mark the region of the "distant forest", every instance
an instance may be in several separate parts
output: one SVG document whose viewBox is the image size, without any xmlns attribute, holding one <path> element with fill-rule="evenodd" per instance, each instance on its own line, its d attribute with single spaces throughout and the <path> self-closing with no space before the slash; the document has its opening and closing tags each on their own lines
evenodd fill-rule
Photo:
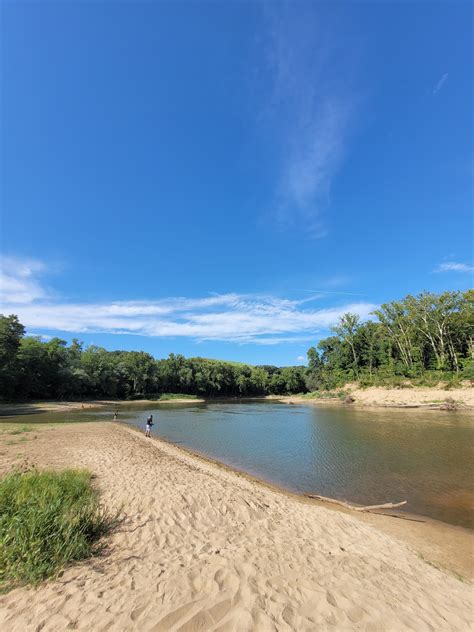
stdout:
<svg viewBox="0 0 474 632">
<path fill-rule="evenodd" d="M 155 359 L 148 353 L 137 351 L 109 351 L 94 345 L 86 347 L 75 338 L 70 345 L 58 337 L 45 342 L 38 337 L 25 335 L 25 329 L 15 315 L 0 316 L 0 397 L 4 400 L 118 398 L 158 397 L 163 393 L 192 394 L 205 397 L 248 397 L 272 394 L 291 394 L 336 389 L 349 382 L 356 382 L 363 386 L 376 385 L 401 386 L 407 383 L 433 385 L 442 380 L 454 385 L 464 380 L 474 381 L 474 290 L 463 292 L 425 293 L 384 304 L 373 313 L 373 319 L 362 323 L 356 314 L 346 313 L 332 329 L 332 335 L 308 350 L 308 366 L 277 367 L 270 365 L 252 366 L 197 357 L 193 358 L 172 354 L 166 359 Z"/>
</svg>

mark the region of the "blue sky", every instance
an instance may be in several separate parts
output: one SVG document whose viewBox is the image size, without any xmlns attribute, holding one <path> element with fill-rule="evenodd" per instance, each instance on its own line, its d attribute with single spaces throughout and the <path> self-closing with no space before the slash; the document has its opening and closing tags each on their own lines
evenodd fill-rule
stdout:
<svg viewBox="0 0 474 632">
<path fill-rule="evenodd" d="M 144 349 L 161 358 L 172 352 L 261 363 L 297 364 L 345 310 L 357 311 L 364 319 L 382 302 L 425 290 L 466 289 L 472 285 L 473 130 L 472 5 L 468 2 L 235 3 L 13 2 L 2 4 L 1 189 L 2 312 L 18 314 L 30 333 L 76 338 L 112 349 Z"/>
</svg>

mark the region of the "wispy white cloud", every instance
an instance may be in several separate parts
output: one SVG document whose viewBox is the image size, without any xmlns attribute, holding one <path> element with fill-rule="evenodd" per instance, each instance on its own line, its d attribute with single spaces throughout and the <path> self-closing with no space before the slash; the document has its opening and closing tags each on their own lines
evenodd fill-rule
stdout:
<svg viewBox="0 0 474 632">
<path fill-rule="evenodd" d="M 275 204 L 277 218 L 285 223 L 292 222 L 302 225 L 310 235 L 317 238 L 325 236 L 326 232 L 322 214 L 329 206 L 333 181 L 345 155 L 349 132 L 356 107 L 356 101 L 345 79 L 346 69 L 340 59 L 336 43 L 340 35 L 326 23 L 321 23 L 317 5 L 298 5 L 270 4 L 266 13 L 269 36 L 267 54 L 273 77 L 273 91 L 270 108 L 273 132 L 278 138 L 281 156 Z"/>
<path fill-rule="evenodd" d="M 5 256 L 0 259 L 0 296 L 7 296 L 11 302 L 20 304 L 29 303 L 38 299 L 46 298 L 47 294 L 45 290 L 35 277 L 46 270 L 45 265 L 40 261 L 29 259 L 23 259 Z"/>
<path fill-rule="evenodd" d="M 315 310 L 302 309 L 298 301 L 288 301 L 269 296 L 240 297 L 236 302 L 234 295 L 223 295 L 221 305 L 209 309 L 205 299 L 192 299 L 195 306 L 192 311 L 187 311 L 184 306 L 188 299 L 171 299 L 177 310 L 161 312 L 161 301 L 133 303 L 128 302 L 65 304 L 59 302 L 3 303 L 2 308 L 9 313 L 16 313 L 29 330 L 43 329 L 79 333 L 133 334 L 156 337 L 188 337 L 197 340 L 214 340 L 242 343 L 272 344 L 308 341 L 319 331 L 326 329 L 335 324 L 341 315 L 348 311 L 355 312 L 365 319 L 376 306 L 368 303 L 351 303 L 338 307 Z"/>
<path fill-rule="evenodd" d="M 47 334 L 37 333 L 35 332 L 31 333 L 27 331 L 26 333 L 26 337 L 27 336 L 35 338 L 38 338 L 44 341 L 47 341 L 52 339 L 52 336 Z"/>
<path fill-rule="evenodd" d="M 29 332 L 51 330 L 78 334 L 84 333 L 130 334 L 154 337 L 185 337 L 200 341 L 223 341 L 245 344 L 271 345 L 287 343 L 309 342 L 319 332 L 334 324 L 345 311 L 355 312 L 365 319 L 376 306 L 366 302 L 354 302 L 340 306 L 317 309 L 308 309 L 306 300 L 293 300 L 267 295 L 227 293 L 198 298 L 174 297 L 157 300 L 67 303 L 58 299 L 52 300 L 43 289 L 34 272 L 43 273 L 44 267 L 30 268 L 26 274 L 19 265 L 9 268 L 9 277 L 12 282 L 3 287 L 3 294 L 0 306 L 1 312 L 16 313 Z M 29 285 L 23 285 L 20 293 L 17 286 L 26 278 Z"/>
<path fill-rule="evenodd" d="M 440 264 L 435 268 L 435 272 L 454 272 L 469 273 L 474 271 L 474 266 L 469 265 L 464 263 L 454 262 L 445 262 Z"/>
<path fill-rule="evenodd" d="M 433 94 L 436 95 L 442 88 L 448 78 L 448 73 L 444 73 L 440 78 L 436 84 L 433 89 Z"/>
<path fill-rule="evenodd" d="M 305 289 L 299 289 L 298 291 L 310 293 L 317 295 L 318 298 L 323 295 L 336 295 L 357 296 L 365 296 L 365 294 L 361 293 L 346 292 L 340 291 L 336 291 Z M 311 300 L 313 299 L 309 299 L 307 300 Z"/>
</svg>

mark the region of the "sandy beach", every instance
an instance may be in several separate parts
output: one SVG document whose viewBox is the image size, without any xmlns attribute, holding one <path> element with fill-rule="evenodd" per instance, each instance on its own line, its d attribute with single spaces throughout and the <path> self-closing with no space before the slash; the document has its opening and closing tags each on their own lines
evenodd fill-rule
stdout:
<svg viewBox="0 0 474 632">
<path fill-rule="evenodd" d="M 424 539 L 420 529 L 426 529 L 424 558 L 430 555 L 429 525 L 416 523 L 409 539 L 396 537 L 412 527 L 409 522 L 373 515 L 356 516 L 287 495 L 158 440 L 148 440 L 134 430 L 118 424 L 102 422 L 91 424 L 74 424 L 34 431 L 22 444 L 2 439 L 0 450 L 0 475 L 22 462 L 50 468 L 78 467 L 92 469 L 105 504 L 111 509 L 122 507 L 123 522 L 110 537 L 105 555 L 67 569 L 60 577 L 34 588 L 18 588 L 0 598 L 0 628 L 9 632 L 74 630 L 183 630 L 365 630 L 374 632 L 408 630 L 473 630 L 473 585 L 425 562 L 416 544 Z M 465 560 L 472 551 L 472 534 L 456 529 L 446 532 L 462 551 Z"/>
<path fill-rule="evenodd" d="M 362 388 L 354 384 L 348 384 L 341 390 L 352 397 L 354 401 L 351 405 L 358 407 L 405 408 L 443 409 L 447 400 L 454 401 L 457 408 L 461 410 L 474 410 L 474 387 L 467 385 L 453 389 L 446 389 L 441 386 L 435 387 L 418 387 L 394 388 L 376 387 Z M 269 398 L 278 400 L 287 403 L 303 403 L 313 405 L 332 403 L 344 403 L 341 399 L 336 396 L 332 399 L 324 397 L 318 398 L 299 397 L 295 396 L 270 396 Z"/>
<path fill-rule="evenodd" d="M 111 413 L 125 403 L 127 406 L 144 405 L 148 404 L 152 406 L 167 404 L 183 404 L 202 403 L 207 400 L 200 398 L 177 398 L 179 397 L 167 400 L 148 399 L 130 400 L 96 400 L 74 401 L 55 401 L 51 400 L 11 403 L 0 402 L 0 417 L 16 416 L 23 414 L 43 413 L 50 412 L 71 412 L 84 410 L 105 409 L 109 409 Z"/>
</svg>

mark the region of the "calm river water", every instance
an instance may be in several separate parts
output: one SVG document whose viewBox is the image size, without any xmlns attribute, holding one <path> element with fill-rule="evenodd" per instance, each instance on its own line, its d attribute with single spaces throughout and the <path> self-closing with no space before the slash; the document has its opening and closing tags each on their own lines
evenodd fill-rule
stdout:
<svg viewBox="0 0 474 632">
<path fill-rule="evenodd" d="M 138 410 L 135 406 L 120 414 L 123 420 L 142 427 L 148 413 L 153 412 L 155 420 L 154 432 L 159 436 L 293 491 L 305 493 L 315 493 L 364 504 L 408 500 L 407 511 L 463 526 L 474 527 L 473 503 L 474 499 L 474 421 L 472 415 L 434 411 L 371 411 L 332 406 L 287 405 L 279 403 L 233 402 L 182 406 L 176 404 Z"/>
<path fill-rule="evenodd" d="M 121 404 L 118 419 L 143 428 L 148 413 L 154 413 L 154 434 L 290 490 L 302 493 L 315 493 L 363 504 L 369 504 L 407 500 L 406 510 L 454 524 L 474 528 L 474 475 L 474 417 L 466 413 L 416 410 L 394 410 L 374 411 L 333 406 L 286 405 L 276 402 L 233 402 L 184 405 L 175 404 L 151 406 Z M 78 413 L 23 416 L 17 420 L 25 423 L 47 417 L 52 421 L 60 418 L 111 419 L 111 412 L 87 411 Z"/>
</svg>

